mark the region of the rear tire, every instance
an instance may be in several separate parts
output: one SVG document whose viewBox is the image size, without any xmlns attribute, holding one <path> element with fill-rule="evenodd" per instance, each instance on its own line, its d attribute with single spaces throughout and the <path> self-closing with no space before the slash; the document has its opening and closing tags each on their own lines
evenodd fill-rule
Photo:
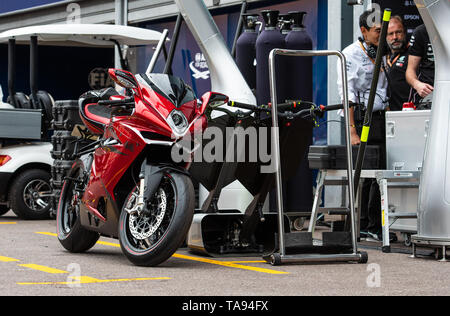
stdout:
<svg viewBox="0 0 450 316">
<path fill-rule="evenodd" d="M 47 171 L 40 169 L 30 169 L 24 171 L 15 178 L 9 193 L 9 198 L 13 212 L 20 218 L 28 220 L 33 220 L 48 219 L 51 205 L 52 191 L 50 184 L 50 175 Z"/>
<path fill-rule="evenodd" d="M 119 224 L 119 239 L 122 250 L 125 255 L 133 264 L 141 266 L 155 266 L 165 261 L 172 256 L 184 241 L 190 227 L 193 216 L 195 204 L 195 192 L 190 178 L 185 175 L 169 171 L 164 173 L 159 187 L 147 204 L 146 208 L 150 213 L 146 215 L 131 211 L 137 204 L 137 198 L 139 191 L 138 187 L 133 188 L 123 206 L 120 217 Z"/>
<path fill-rule="evenodd" d="M 100 236 L 98 233 L 89 231 L 82 226 L 80 220 L 80 213 L 79 204 L 81 201 L 81 197 L 77 190 L 77 183 L 72 180 L 66 180 L 63 185 L 57 210 L 57 231 L 58 239 L 63 247 L 70 252 L 75 253 L 85 252 L 94 246 L 98 240 Z M 80 168 L 71 170 L 70 177 L 73 179 L 78 177 L 80 173 Z"/>
</svg>

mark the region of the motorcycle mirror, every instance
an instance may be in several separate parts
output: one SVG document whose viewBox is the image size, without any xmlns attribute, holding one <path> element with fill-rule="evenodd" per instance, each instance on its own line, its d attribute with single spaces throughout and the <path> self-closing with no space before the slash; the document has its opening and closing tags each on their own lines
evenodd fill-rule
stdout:
<svg viewBox="0 0 450 316">
<path fill-rule="evenodd" d="M 108 71 L 109 75 L 114 82 L 123 87 L 127 89 L 136 89 L 138 88 L 138 84 L 133 74 L 127 71 L 111 68 Z"/>
<path fill-rule="evenodd" d="M 207 107 L 214 108 L 227 104 L 229 100 L 228 96 L 225 95 L 220 93 L 212 92 L 206 92 L 202 97 L 202 105 L 199 112 L 203 113 Z"/>
</svg>

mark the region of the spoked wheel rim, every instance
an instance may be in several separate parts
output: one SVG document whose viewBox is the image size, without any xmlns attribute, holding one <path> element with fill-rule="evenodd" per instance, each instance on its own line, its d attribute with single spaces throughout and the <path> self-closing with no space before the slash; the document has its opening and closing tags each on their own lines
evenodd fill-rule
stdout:
<svg viewBox="0 0 450 316">
<path fill-rule="evenodd" d="M 146 204 L 143 212 L 138 212 L 138 205 L 139 187 L 137 186 L 130 195 L 128 199 L 125 203 L 125 208 L 126 214 L 124 227 L 128 243 L 135 252 L 145 252 L 156 246 L 164 237 L 167 232 L 175 212 L 177 193 L 172 178 L 166 176 L 162 179 L 161 184 L 152 197 Z"/>
<path fill-rule="evenodd" d="M 25 187 L 23 191 L 23 200 L 26 206 L 31 210 L 38 213 L 43 211 L 49 206 L 50 200 L 52 196 L 52 190 L 50 184 L 44 180 L 40 179 L 36 179 L 28 183 Z"/>
<path fill-rule="evenodd" d="M 75 181 L 69 181 L 65 184 L 67 185 L 62 201 L 63 204 L 60 218 L 60 226 L 63 232 L 66 234 L 70 233 L 76 223 L 79 216 L 79 209 L 80 201 L 81 197 L 79 192 L 76 187 Z"/>
</svg>

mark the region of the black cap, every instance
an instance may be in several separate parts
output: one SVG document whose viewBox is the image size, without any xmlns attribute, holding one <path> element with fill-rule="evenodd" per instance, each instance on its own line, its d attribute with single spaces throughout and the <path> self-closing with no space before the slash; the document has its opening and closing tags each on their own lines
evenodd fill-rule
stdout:
<svg viewBox="0 0 450 316">
<path fill-rule="evenodd" d="M 248 13 L 242 15 L 244 23 L 244 29 L 247 30 L 251 30 L 255 31 L 256 29 L 257 24 L 259 16 L 258 14 L 254 14 Z"/>
<path fill-rule="evenodd" d="M 266 27 L 276 27 L 278 23 L 279 10 L 264 10 L 260 12 L 262 16 L 266 25 Z"/>
<path fill-rule="evenodd" d="M 287 14 L 280 14 L 279 17 L 279 21 L 281 24 L 281 30 L 284 31 L 290 31 L 291 29 L 292 23 L 292 19 L 290 14 L 289 13 Z"/>
<path fill-rule="evenodd" d="M 300 27 L 304 28 L 304 19 L 307 13 L 308 12 L 300 11 L 291 11 L 293 12 L 289 12 L 293 21 L 293 27 Z"/>
</svg>

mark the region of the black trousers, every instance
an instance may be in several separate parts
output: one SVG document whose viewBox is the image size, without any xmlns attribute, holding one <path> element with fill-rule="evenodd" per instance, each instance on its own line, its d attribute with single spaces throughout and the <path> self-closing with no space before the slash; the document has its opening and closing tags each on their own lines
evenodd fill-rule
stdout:
<svg viewBox="0 0 450 316">
<path fill-rule="evenodd" d="M 378 234 L 382 232 L 381 219 L 381 197 L 379 187 L 376 179 L 368 178 L 363 180 L 361 192 L 361 207 L 360 230 Z M 373 112 L 371 126 L 369 135 L 367 145 L 376 145 L 380 146 L 380 153 L 381 169 L 386 169 L 386 152 L 385 129 L 385 112 L 383 111 Z M 359 115 L 355 114 L 355 123 L 358 135 L 361 136 L 363 122 L 360 116 L 364 117 L 363 113 L 359 113 Z"/>
</svg>

